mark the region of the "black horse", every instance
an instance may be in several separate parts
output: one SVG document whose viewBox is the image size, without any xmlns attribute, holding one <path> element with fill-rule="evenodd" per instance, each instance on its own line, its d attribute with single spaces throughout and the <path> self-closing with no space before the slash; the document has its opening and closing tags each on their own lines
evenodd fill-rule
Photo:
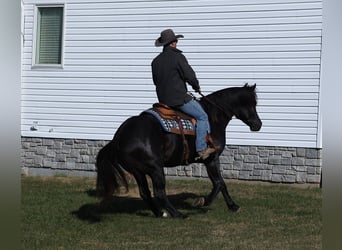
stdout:
<svg viewBox="0 0 342 250">
<path fill-rule="evenodd" d="M 165 191 L 165 183 L 164 167 L 173 167 L 184 164 L 183 153 L 183 140 L 181 135 L 173 134 L 164 132 L 160 124 L 155 117 L 147 113 L 143 113 L 138 116 L 134 116 L 126 120 L 118 129 L 112 140 L 99 151 L 96 162 L 97 172 L 97 192 L 104 197 L 110 197 L 122 184 L 128 189 L 125 170 L 134 176 L 139 187 L 140 196 L 148 205 L 157 218 L 164 215 L 162 208 L 166 209 L 172 217 L 180 217 L 185 218 L 186 216 L 178 211 L 170 202 Z M 211 128 L 211 136 L 218 150 L 204 161 L 208 175 L 213 185 L 211 193 L 206 197 L 201 205 L 209 206 L 217 195 L 221 191 L 228 208 L 233 211 L 238 211 L 239 207 L 231 198 L 220 172 L 219 157 L 226 144 L 225 129 L 233 116 L 239 119 L 249 126 L 251 131 L 259 131 L 262 125 L 256 110 L 257 99 L 255 91 L 256 85 L 250 86 L 246 84 L 242 87 L 235 87 L 223 89 L 202 97 L 199 101 L 208 115 Z M 194 162 L 197 155 L 195 148 L 195 136 L 186 136 L 189 144 L 189 163 Z M 147 176 L 151 177 L 155 199 L 152 198 L 148 185 Z"/>
</svg>

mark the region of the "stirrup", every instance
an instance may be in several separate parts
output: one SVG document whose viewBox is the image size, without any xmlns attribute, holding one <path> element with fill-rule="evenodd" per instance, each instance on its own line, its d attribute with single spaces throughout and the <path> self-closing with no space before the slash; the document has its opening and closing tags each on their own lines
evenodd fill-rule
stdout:
<svg viewBox="0 0 342 250">
<path fill-rule="evenodd" d="M 209 147 L 213 148 L 217 151 L 221 150 L 220 149 L 220 146 L 219 146 L 215 144 L 213 139 L 212 138 L 210 134 L 207 134 L 206 139 L 207 143 L 209 146 Z"/>
</svg>

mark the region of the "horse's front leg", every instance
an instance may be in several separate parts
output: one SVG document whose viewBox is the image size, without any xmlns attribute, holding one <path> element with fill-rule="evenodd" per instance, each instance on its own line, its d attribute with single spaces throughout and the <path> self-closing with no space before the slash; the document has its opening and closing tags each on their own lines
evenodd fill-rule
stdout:
<svg viewBox="0 0 342 250">
<path fill-rule="evenodd" d="M 203 205 L 205 206 L 209 206 L 213 201 L 216 197 L 219 192 L 221 191 L 223 195 L 225 201 L 229 209 L 235 212 L 239 210 L 240 207 L 234 202 L 229 194 L 227 187 L 224 181 L 220 172 L 220 166 L 219 159 L 220 158 L 216 157 L 213 160 L 205 163 L 208 175 L 213 185 L 213 187 L 211 193 L 206 197 L 204 199 Z"/>
</svg>

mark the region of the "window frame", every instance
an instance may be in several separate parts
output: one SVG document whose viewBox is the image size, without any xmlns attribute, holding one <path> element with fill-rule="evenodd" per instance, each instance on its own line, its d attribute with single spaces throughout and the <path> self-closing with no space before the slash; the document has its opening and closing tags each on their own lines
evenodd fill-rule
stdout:
<svg viewBox="0 0 342 250">
<path fill-rule="evenodd" d="M 46 69 L 53 68 L 64 68 L 64 46 L 65 24 L 65 4 L 60 3 L 62 4 L 39 4 L 35 5 L 34 14 L 34 26 L 33 37 L 32 58 L 32 68 L 48 68 Z M 59 64 L 48 64 L 38 63 L 37 60 L 38 32 L 39 32 L 38 27 L 39 12 L 39 8 L 62 8 L 63 10 L 62 19 L 62 27 L 61 34 L 62 32 L 61 45 L 61 63 Z"/>
</svg>

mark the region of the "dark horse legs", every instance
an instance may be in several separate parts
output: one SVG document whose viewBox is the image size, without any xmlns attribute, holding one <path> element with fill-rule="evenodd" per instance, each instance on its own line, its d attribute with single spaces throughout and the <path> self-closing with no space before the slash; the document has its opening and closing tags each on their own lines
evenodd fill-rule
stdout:
<svg viewBox="0 0 342 250">
<path fill-rule="evenodd" d="M 155 199 L 152 198 L 150 190 L 148 186 L 147 177 L 146 179 L 146 174 L 136 169 L 131 169 L 131 172 L 135 178 L 139 188 L 139 192 L 142 199 L 147 203 L 149 207 L 155 215 L 157 217 L 163 217 L 163 212 L 160 208 L 165 208 L 169 213 L 173 217 L 184 218 L 187 216 L 176 210 L 176 209 L 170 202 L 166 194 L 165 189 L 166 184 L 165 177 L 164 173 L 162 168 L 158 168 L 154 167 L 149 169 L 155 169 L 152 171 L 148 171 L 147 175 L 151 177 L 153 187 L 154 195 Z"/>
<path fill-rule="evenodd" d="M 235 212 L 239 210 L 239 206 L 233 201 L 228 192 L 228 190 L 220 172 L 220 165 L 218 157 L 215 158 L 215 159 L 209 162 L 205 163 L 207 170 L 208 175 L 213 185 L 213 188 L 211 192 L 205 199 L 204 206 L 209 206 L 213 201 L 219 192 L 221 191 L 225 201 L 229 209 Z"/>
<path fill-rule="evenodd" d="M 148 204 L 151 210 L 152 210 L 156 217 L 162 217 L 163 215 L 161 208 L 165 208 L 172 217 L 181 218 L 186 218 L 187 216 L 181 213 L 172 205 L 167 196 L 165 190 L 166 182 L 164 173 L 162 168 L 153 167 L 154 171 L 149 171 L 148 175 L 149 175 L 152 181 L 154 196 L 156 200 L 152 199 L 150 190 L 149 189 L 145 173 L 143 173 L 136 169 L 132 171 L 132 175 L 133 174 L 138 184 L 141 198 Z M 219 159 L 215 157 L 215 159 L 205 164 L 207 168 L 208 175 L 213 185 L 211 193 L 206 197 L 203 206 L 209 206 L 213 201 L 221 190 L 225 201 L 229 209 L 235 212 L 239 210 L 239 206 L 234 202 L 230 196 L 226 185 L 221 175 L 220 170 Z"/>
<path fill-rule="evenodd" d="M 148 205 L 156 217 L 162 217 L 162 213 L 163 214 L 157 203 L 152 199 L 150 190 L 149 189 L 147 180 L 145 174 L 138 171 L 134 171 L 133 174 L 133 175 L 135 178 L 139 188 L 139 192 L 141 197 Z"/>
<path fill-rule="evenodd" d="M 154 173 L 150 175 L 153 185 L 154 195 L 158 200 L 163 208 L 165 208 L 169 213 L 172 217 L 182 218 L 186 218 L 187 216 L 183 214 L 176 210 L 176 208 L 172 205 L 167 196 L 165 190 L 166 182 L 164 173 L 162 169 L 157 169 Z"/>
</svg>

